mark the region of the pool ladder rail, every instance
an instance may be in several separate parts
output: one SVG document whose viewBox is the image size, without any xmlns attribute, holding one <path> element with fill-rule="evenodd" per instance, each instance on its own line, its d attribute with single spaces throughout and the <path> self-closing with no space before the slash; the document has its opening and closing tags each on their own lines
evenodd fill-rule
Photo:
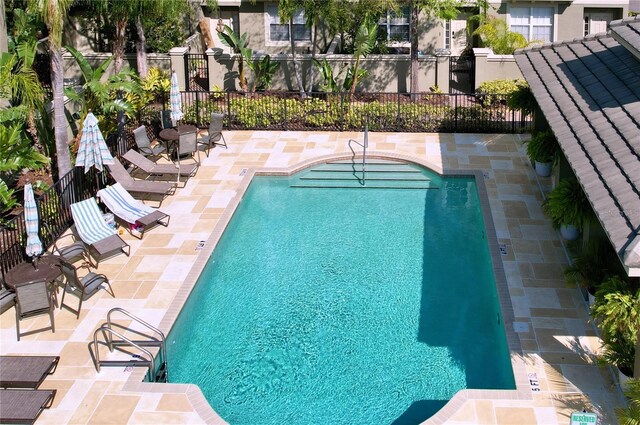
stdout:
<svg viewBox="0 0 640 425">
<path fill-rule="evenodd" d="M 364 133 L 363 142 L 361 143 L 353 139 L 349 139 L 348 145 L 353 155 L 352 158 L 353 164 L 355 165 L 356 152 L 351 144 L 357 144 L 363 148 L 362 159 L 362 179 L 356 177 L 362 186 L 366 186 L 366 151 L 368 147 L 368 126 L 364 126 Z M 354 167 L 354 174 L 356 171 Z"/>
<path fill-rule="evenodd" d="M 128 367 L 132 366 L 148 368 L 147 379 L 151 382 L 168 382 L 168 374 L 166 348 L 166 339 L 163 332 L 122 308 L 112 308 L 107 314 L 107 321 L 94 331 L 93 342 L 89 344 L 90 353 L 96 369 L 99 373 L 101 366 L 107 366 Z M 121 313 L 132 320 L 133 324 L 137 323 L 150 331 L 150 335 L 115 322 L 111 318 L 113 313 Z M 99 347 L 105 344 L 111 353 L 116 349 L 121 352 L 131 355 L 130 359 L 116 360 L 101 360 Z M 122 335 L 125 333 L 133 334 L 134 337 Z M 99 341 L 98 335 L 102 335 L 103 340 Z M 156 360 L 153 351 L 159 355 Z M 131 348 L 137 349 L 136 353 L 132 352 Z M 136 337 L 142 337 L 142 339 L 132 339 Z M 156 364 L 160 365 L 156 369 Z"/>
</svg>

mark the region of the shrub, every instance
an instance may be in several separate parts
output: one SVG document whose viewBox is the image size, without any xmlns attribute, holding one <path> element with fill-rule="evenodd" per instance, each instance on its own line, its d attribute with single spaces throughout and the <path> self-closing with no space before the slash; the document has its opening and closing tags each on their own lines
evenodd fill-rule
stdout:
<svg viewBox="0 0 640 425">
<path fill-rule="evenodd" d="M 476 91 L 477 94 L 484 95 L 479 97 L 481 104 L 485 106 L 489 106 L 498 103 L 505 103 L 511 94 L 519 90 L 519 87 L 527 84 L 525 80 L 508 80 L 501 79 L 497 80 L 492 80 L 481 83 Z"/>
<path fill-rule="evenodd" d="M 548 195 L 543 205 L 544 212 L 548 215 L 555 229 L 563 225 L 575 225 L 580 231 L 589 220 L 590 221 L 593 214 L 590 204 L 578 181 L 574 178 L 561 179 L 558 184 Z"/>
</svg>

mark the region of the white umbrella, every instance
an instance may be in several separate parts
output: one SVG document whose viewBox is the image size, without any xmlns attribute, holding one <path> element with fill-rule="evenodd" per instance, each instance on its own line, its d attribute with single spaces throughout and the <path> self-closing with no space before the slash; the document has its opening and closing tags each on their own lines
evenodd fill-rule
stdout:
<svg viewBox="0 0 640 425">
<path fill-rule="evenodd" d="M 182 103 L 181 96 L 179 88 L 177 76 L 175 72 L 173 72 L 171 77 L 170 96 L 170 102 L 171 118 L 173 125 L 176 125 L 177 121 L 181 120 L 183 116 L 182 107 Z"/>
<path fill-rule="evenodd" d="M 114 163 L 114 159 L 108 149 L 98 126 L 98 120 L 90 111 L 83 122 L 82 135 L 76 159 L 75 166 L 83 166 L 85 169 L 85 173 L 89 171 L 91 167 L 95 167 L 98 171 L 103 171 L 103 164 L 110 165 Z"/>
<path fill-rule="evenodd" d="M 26 247 L 26 254 L 31 257 L 38 256 L 43 252 L 43 248 L 42 243 L 38 235 L 39 229 L 39 222 L 38 213 L 33 190 L 31 183 L 24 185 L 24 217 L 27 236 Z"/>
</svg>

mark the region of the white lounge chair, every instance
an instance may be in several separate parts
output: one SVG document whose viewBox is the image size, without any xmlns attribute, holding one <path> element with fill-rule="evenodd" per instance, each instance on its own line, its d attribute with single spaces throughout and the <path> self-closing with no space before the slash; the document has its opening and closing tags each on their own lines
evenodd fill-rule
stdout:
<svg viewBox="0 0 640 425">
<path fill-rule="evenodd" d="M 119 182 L 98 191 L 97 195 L 110 211 L 125 222 L 138 225 L 142 227 L 139 237 L 141 240 L 146 228 L 158 225 L 168 226 L 170 218 L 169 215 L 146 205 L 140 201 L 136 200 L 124 189 Z M 131 233 L 136 236 L 135 233 Z"/>
</svg>

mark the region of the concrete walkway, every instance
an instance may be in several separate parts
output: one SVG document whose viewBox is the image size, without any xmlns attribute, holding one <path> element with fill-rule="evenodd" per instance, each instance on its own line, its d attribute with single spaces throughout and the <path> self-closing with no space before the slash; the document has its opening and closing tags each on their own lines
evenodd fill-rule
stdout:
<svg viewBox="0 0 640 425">
<path fill-rule="evenodd" d="M 131 257 L 122 255 L 101 263 L 98 271 L 110 277 L 116 298 L 103 291 L 84 304 L 79 320 L 67 310 L 55 310 L 56 333 L 44 332 L 16 341 L 14 309 L 0 315 L 0 354 L 44 354 L 62 356 L 57 372 L 46 379 L 40 388 L 56 388 L 58 392 L 52 408 L 44 411 L 37 423 L 45 424 L 206 423 L 223 422 L 206 403 L 198 388 L 192 385 L 162 384 L 140 384 L 143 371 L 112 367 L 96 372 L 87 347 L 95 331 L 105 320 L 107 311 L 114 307 L 124 308 L 167 331 L 206 260 L 246 185 L 245 177 L 253 169 L 276 168 L 280 171 L 321 156 L 350 153 L 347 143 L 350 138 L 362 140 L 362 133 L 236 131 L 224 133 L 230 148 L 214 148 L 208 158 L 202 153 L 203 164 L 197 175 L 164 202 L 161 209 L 172 216 L 169 228 L 158 227 L 148 232 L 141 242 L 125 232 L 123 236 L 132 246 Z M 599 345 L 585 303 L 577 288 L 566 287 L 562 272 L 567 263 L 558 232 L 554 231 L 541 210 L 542 197 L 540 189 L 549 187 L 549 179 L 541 179 L 541 187 L 524 153 L 520 135 L 431 134 L 417 133 L 369 133 L 370 150 L 380 153 L 387 152 L 432 164 L 437 171 L 482 170 L 499 246 L 489 248 L 501 258 L 513 312 L 513 328 L 521 350 L 514 349 L 512 356 L 518 391 L 465 391 L 458 394 L 443 410 L 426 422 L 430 424 L 514 424 L 567 425 L 572 411 L 585 409 L 598 412 L 603 423 L 616 423 L 613 409 L 623 401 L 609 368 L 599 368 L 593 361 Z M 45 322 L 39 318 L 24 323 L 35 328 Z"/>
</svg>

